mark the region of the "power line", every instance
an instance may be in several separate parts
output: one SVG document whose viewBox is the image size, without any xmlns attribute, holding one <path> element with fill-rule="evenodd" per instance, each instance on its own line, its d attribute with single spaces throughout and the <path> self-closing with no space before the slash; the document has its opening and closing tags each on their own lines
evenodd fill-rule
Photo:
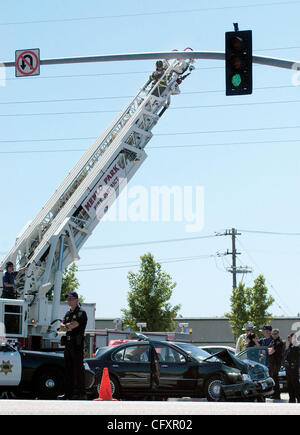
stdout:
<svg viewBox="0 0 300 435">
<path fill-rule="evenodd" d="M 233 129 L 227 130 L 211 130 L 195 131 L 179 132 L 163 133 L 159 133 L 155 134 L 156 137 L 161 136 L 169 136 L 190 135 L 205 134 L 228 133 L 243 132 L 266 131 L 279 130 L 296 129 L 300 128 L 300 125 L 295 125 L 293 126 L 266 127 L 256 128 Z M 4 140 L 0 140 L 0 144 L 3 143 L 10 143 L 41 142 L 56 142 L 80 140 L 95 140 L 98 136 L 90 136 L 86 137 L 79 137 L 59 138 L 23 139 Z"/>
<path fill-rule="evenodd" d="M 165 239 L 161 240 L 147 241 L 128 243 L 110 245 L 106 245 L 88 246 L 82 248 L 82 250 L 95 250 L 108 249 L 117 248 L 130 247 L 148 245 L 179 242 L 190 241 L 205 239 L 215 238 L 216 234 L 213 235 L 198 236 L 182 238 Z M 0 252 L 0 255 L 5 255 L 8 253 L 6 252 Z"/>
<path fill-rule="evenodd" d="M 132 95 L 122 95 L 118 96 L 95 97 L 75 98 L 68 98 L 60 99 L 42 100 L 8 101 L 0 102 L 0 106 L 2 105 L 27 104 L 40 104 L 69 102 L 84 101 L 95 101 L 106 100 L 125 99 L 129 99 L 135 97 Z M 220 93 L 224 93 L 224 88 L 219 90 L 208 90 L 184 92 L 181 92 L 181 95 L 194 95 L 201 94 Z M 287 89 L 288 88 L 293 89 L 296 87 L 292 85 L 283 85 L 281 86 L 273 86 L 261 87 L 255 88 L 256 91 L 259 90 Z"/>
<path fill-rule="evenodd" d="M 116 263 L 106 263 L 106 265 L 103 264 L 104 267 L 89 269 L 80 269 L 79 267 L 79 272 L 87 272 L 103 270 L 120 269 L 132 267 L 138 267 L 142 264 L 138 263 L 133 263 L 127 262 L 126 264 Z M 190 261 L 192 261 L 202 259 L 206 259 L 215 257 L 215 255 L 210 254 L 212 255 L 203 255 L 187 257 L 183 257 L 164 259 L 159 259 L 156 261 L 162 264 L 171 263 Z M 81 266 L 84 267 L 88 267 L 86 266 Z"/>
<path fill-rule="evenodd" d="M 252 8 L 257 8 L 275 6 L 288 5 L 299 4 L 299 1 L 294 0 L 294 1 L 277 2 L 254 4 L 242 5 L 230 6 L 226 6 L 203 8 L 192 9 L 176 10 L 158 11 L 154 12 L 148 12 L 129 14 L 109 15 L 88 17 L 66 18 L 58 19 L 36 20 L 28 21 L 8 22 L 4 22 L 0 23 L 0 26 L 32 24 L 58 23 L 75 22 L 97 20 L 102 20 L 123 18 L 127 18 L 147 16 L 153 16 L 190 13 L 205 12 L 225 10 Z"/>
<path fill-rule="evenodd" d="M 212 130 L 194 131 L 180 132 L 162 133 L 158 133 L 154 136 L 170 136 L 185 135 L 208 134 L 224 133 L 243 132 L 265 131 L 280 130 L 292 129 L 296 129 L 300 128 L 300 125 L 293 126 L 268 127 L 254 128 L 239 129 L 221 130 Z M 95 136 L 91 137 L 82 137 L 60 138 L 36 139 L 26 139 L 4 140 L 0 140 L 0 143 L 31 142 L 37 142 L 60 141 L 87 140 L 94 140 L 98 137 Z"/>
<path fill-rule="evenodd" d="M 244 245 L 240 240 L 239 237 L 237 240 L 240 245 L 244 251 L 245 251 L 249 258 L 252 262 L 264 276 L 264 273 L 257 263 L 250 254 L 248 250 L 246 249 Z M 274 291 L 277 295 L 277 296 L 289 311 L 291 313 L 292 311 L 288 305 L 284 302 L 279 293 L 274 287 L 272 283 L 265 277 L 266 280 L 266 281 Z M 288 315 L 287 311 L 280 305 L 279 304 L 274 298 L 275 301 L 279 308 L 287 315 Z"/>
<path fill-rule="evenodd" d="M 111 245 L 102 245 L 86 247 L 85 247 L 81 249 L 88 250 L 93 250 L 104 249 L 113 248 L 130 247 L 135 246 L 150 245 L 155 244 L 170 243 L 188 241 L 204 239 L 214 238 L 217 236 L 215 235 L 208 235 L 204 236 L 200 236 L 172 239 L 168 239 L 152 241 L 147 241 L 130 243 Z"/>
<path fill-rule="evenodd" d="M 222 147 L 227 147 L 243 145 L 251 145 L 274 144 L 278 144 L 295 143 L 300 142 L 300 139 L 292 139 L 288 140 L 284 139 L 283 140 L 267 141 L 269 140 L 263 141 L 241 142 L 220 143 L 204 144 L 195 144 L 175 145 L 149 146 L 147 149 L 149 150 L 154 149 L 161 150 L 159 149 L 193 148 L 199 148 Z M 82 152 L 86 151 L 86 147 L 81 149 L 67 149 L 55 150 L 51 149 L 45 150 L 32 150 L 10 151 L 0 151 L 0 154 L 36 154 L 49 153 Z"/>
<path fill-rule="evenodd" d="M 272 105 L 277 104 L 286 104 L 299 103 L 300 100 L 283 100 L 281 101 L 254 102 L 252 103 L 236 103 L 230 104 L 210 105 L 186 106 L 172 107 L 168 109 L 170 110 L 203 109 L 212 108 L 235 107 L 248 106 L 267 105 L 272 104 Z M 120 109 L 115 110 L 104 110 L 88 111 L 84 111 L 52 112 L 43 112 L 24 114 L 26 113 L 10 114 L 0 114 L 0 117 L 19 117 L 42 116 L 79 115 L 91 114 L 110 113 L 119 113 Z"/>
<path fill-rule="evenodd" d="M 300 236 L 300 233 L 292 232 L 277 232 L 253 230 L 238 230 L 247 233 L 259 234 L 264 235 L 270 235 L 287 236 Z"/>
</svg>

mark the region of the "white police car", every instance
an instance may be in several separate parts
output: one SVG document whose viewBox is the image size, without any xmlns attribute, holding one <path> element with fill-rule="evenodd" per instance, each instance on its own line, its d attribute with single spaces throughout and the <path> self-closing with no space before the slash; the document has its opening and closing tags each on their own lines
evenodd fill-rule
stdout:
<svg viewBox="0 0 300 435">
<path fill-rule="evenodd" d="M 51 352 L 43 352 L 22 350 L 18 350 L 6 343 L 0 345 L 0 395 L 4 392 L 12 392 L 18 397 L 22 397 L 27 395 L 43 399 L 56 399 L 58 395 L 63 394 L 65 387 L 65 367 L 63 354 Z M 86 363 L 85 366 L 85 372 L 86 390 L 91 389 L 95 381 L 94 374 Z"/>
</svg>

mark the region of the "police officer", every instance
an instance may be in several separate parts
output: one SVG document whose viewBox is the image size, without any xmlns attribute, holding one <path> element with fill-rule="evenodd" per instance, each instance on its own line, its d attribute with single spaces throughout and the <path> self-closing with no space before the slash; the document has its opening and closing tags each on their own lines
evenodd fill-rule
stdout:
<svg viewBox="0 0 300 435">
<path fill-rule="evenodd" d="M 15 289 L 15 279 L 19 273 L 20 273 L 26 270 L 26 267 L 20 269 L 18 272 L 14 271 L 14 266 L 12 262 L 8 262 L 6 265 L 6 271 L 3 276 L 3 289 L 2 296 L 0 297 L 7 299 L 17 299 L 17 293 Z"/>
<path fill-rule="evenodd" d="M 70 309 L 66 314 L 60 326 L 61 331 L 66 331 L 65 351 L 64 353 L 66 372 L 66 394 L 60 399 L 82 400 L 86 400 L 83 358 L 84 348 L 84 335 L 87 322 L 87 315 L 85 311 L 81 309 L 77 292 L 70 292 L 67 296 L 67 301 Z"/>
<path fill-rule="evenodd" d="M 275 383 L 273 399 L 280 400 L 280 394 L 279 375 L 279 371 L 281 367 L 284 354 L 285 347 L 285 343 L 281 339 L 279 335 L 279 329 L 272 329 L 272 337 L 273 339 L 268 348 L 269 358 L 269 369 L 270 375 L 273 379 Z"/>
<path fill-rule="evenodd" d="M 268 347 L 272 342 L 273 341 L 272 332 L 272 326 L 270 325 L 264 325 L 262 329 L 262 330 L 264 337 L 265 338 L 261 338 L 259 341 L 260 346 L 264 346 Z"/>
<path fill-rule="evenodd" d="M 284 364 L 286 371 L 287 381 L 287 385 L 289 396 L 289 403 L 296 403 L 296 398 L 298 403 L 300 403 L 300 387 L 299 378 L 300 356 L 300 350 L 299 346 L 295 345 L 294 336 L 295 336 L 294 332 L 288 335 L 288 347 L 285 352 L 284 359 Z"/>
</svg>

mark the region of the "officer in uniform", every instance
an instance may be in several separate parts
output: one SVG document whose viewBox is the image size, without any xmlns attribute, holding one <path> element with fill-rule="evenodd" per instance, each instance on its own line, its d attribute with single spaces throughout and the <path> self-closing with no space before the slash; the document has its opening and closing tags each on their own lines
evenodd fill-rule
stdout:
<svg viewBox="0 0 300 435">
<path fill-rule="evenodd" d="M 60 399 L 82 400 L 86 400 L 83 358 L 84 348 L 84 335 L 87 322 L 87 315 L 85 311 L 81 309 L 77 292 L 70 292 L 67 296 L 67 301 L 70 309 L 66 314 L 60 326 L 61 331 L 66 331 L 65 344 L 65 350 L 64 354 L 66 371 L 66 394 Z"/>
<path fill-rule="evenodd" d="M 289 345 L 285 352 L 284 359 L 284 365 L 286 370 L 287 380 L 287 385 L 289 396 L 289 403 L 296 403 L 296 398 L 298 403 L 300 403 L 300 387 L 299 378 L 300 356 L 300 350 L 299 346 L 295 345 L 294 338 L 295 334 L 291 333 L 288 337 L 288 343 Z"/>
<path fill-rule="evenodd" d="M 270 375 L 273 379 L 275 383 L 273 399 L 277 400 L 281 400 L 280 394 L 279 375 L 279 371 L 281 367 L 284 354 L 285 347 L 285 343 L 281 339 L 279 335 L 279 329 L 272 329 L 272 336 L 273 340 L 268 347 L 269 359 L 269 369 Z"/>
</svg>

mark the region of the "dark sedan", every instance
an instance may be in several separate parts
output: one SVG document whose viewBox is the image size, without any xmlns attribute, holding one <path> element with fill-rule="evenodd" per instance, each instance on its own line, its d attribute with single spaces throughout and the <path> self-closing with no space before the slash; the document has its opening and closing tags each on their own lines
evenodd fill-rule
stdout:
<svg viewBox="0 0 300 435">
<path fill-rule="evenodd" d="M 248 372 L 248 365 L 236 359 L 226 351 L 216 358 L 206 352 L 191 344 L 187 343 L 144 341 L 137 341 L 103 349 L 98 353 L 96 358 L 85 360 L 96 375 L 96 383 L 99 389 L 103 370 L 106 366 L 109 370 L 113 397 L 118 398 L 150 398 L 189 397 L 206 398 L 210 401 L 218 401 L 224 398 L 228 399 L 237 397 L 237 391 L 242 392 L 245 385 L 251 384 Z M 237 388 L 223 393 L 223 386 L 237 386 Z M 268 392 L 272 392 L 273 384 L 271 379 Z M 261 389 L 258 393 L 253 391 L 253 394 L 268 394 Z"/>
</svg>

